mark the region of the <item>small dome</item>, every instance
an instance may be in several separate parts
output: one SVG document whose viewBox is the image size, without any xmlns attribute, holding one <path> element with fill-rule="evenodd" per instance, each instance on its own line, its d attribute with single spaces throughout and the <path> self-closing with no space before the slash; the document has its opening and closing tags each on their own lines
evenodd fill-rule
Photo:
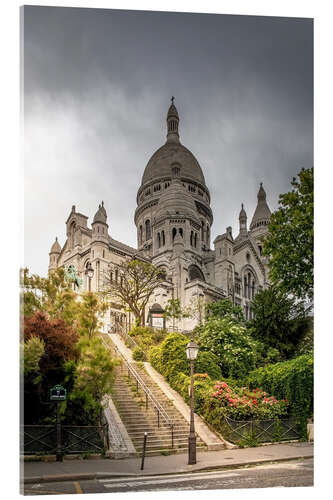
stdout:
<svg viewBox="0 0 333 500">
<path fill-rule="evenodd" d="M 104 207 L 104 203 L 103 200 L 101 206 L 100 204 L 98 210 L 95 215 L 92 223 L 99 222 L 106 224 L 107 216 L 107 215 L 106 211 Z"/>
<path fill-rule="evenodd" d="M 200 224 L 195 203 L 192 197 L 184 187 L 180 179 L 177 178 L 172 180 L 170 186 L 164 191 L 159 200 L 155 217 L 157 219 L 166 215 L 179 215 L 179 217 L 189 216 Z"/>
<path fill-rule="evenodd" d="M 61 248 L 59 243 L 57 237 L 56 237 L 55 241 L 52 246 L 51 249 L 50 253 L 61 253 Z"/>
</svg>

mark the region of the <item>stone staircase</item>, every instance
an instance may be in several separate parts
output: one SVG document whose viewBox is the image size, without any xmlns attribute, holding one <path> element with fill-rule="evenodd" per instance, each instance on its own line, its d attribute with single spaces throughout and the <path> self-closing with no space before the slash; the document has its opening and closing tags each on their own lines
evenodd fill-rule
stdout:
<svg viewBox="0 0 333 500">
<path fill-rule="evenodd" d="M 116 380 L 112 392 L 112 398 L 115 405 L 131 439 L 138 453 L 142 452 L 144 433 L 147 431 L 146 456 L 161 455 L 166 455 L 174 453 L 182 453 L 187 452 L 188 448 L 189 425 L 171 402 L 154 382 L 145 370 L 133 363 L 133 366 L 153 395 L 163 407 L 174 424 L 173 437 L 173 448 L 172 443 L 171 430 L 160 415 L 158 426 L 158 418 L 156 410 L 148 399 L 148 408 L 146 408 L 146 397 L 143 391 L 137 390 L 135 381 L 132 377 L 128 377 L 127 370 L 118 367 Z M 207 448 L 205 444 L 197 435 L 197 450 L 203 450 Z"/>
</svg>

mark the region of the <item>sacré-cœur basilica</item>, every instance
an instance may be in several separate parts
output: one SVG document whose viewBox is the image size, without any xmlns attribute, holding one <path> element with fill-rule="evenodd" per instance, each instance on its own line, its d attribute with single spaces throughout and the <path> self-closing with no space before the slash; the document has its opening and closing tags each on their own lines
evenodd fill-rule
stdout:
<svg viewBox="0 0 333 500">
<path fill-rule="evenodd" d="M 165 143 L 153 154 L 144 170 L 140 186 L 137 193 L 137 207 L 133 218 L 137 229 L 137 248 L 133 248 L 112 238 L 112 233 L 107 222 L 107 214 L 103 201 L 95 214 L 90 229 L 87 216 L 77 212 L 74 205 L 66 221 L 67 240 L 61 248 L 57 238 L 50 251 L 49 270 L 62 266 L 66 268 L 73 265 L 77 275 L 82 278 L 82 290 L 101 291 L 104 273 L 110 264 L 116 264 L 126 258 L 141 257 L 164 270 L 166 279 L 151 297 L 145 312 L 145 323 L 163 327 L 162 313 L 168 300 L 178 298 L 183 307 L 190 306 L 195 312 L 192 317 L 178 321 L 177 326 L 186 330 L 192 329 L 198 321 L 203 303 L 228 297 L 236 304 L 241 306 L 247 319 L 252 318 L 251 300 L 258 291 L 269 286 L 267 258 L 262 255 L 262 238 L 267 232 L 271 212 L 266 201 L 266 194 L 261 183 L 257 194 L 258 202 L 248 229 L 247 215 L 242 204 L 239 216 L 239 228 L 237 237 L 233 236 L 231 227 L 227 227 L 225 233 L 216 236 L 211 249 L 211 230 L 213 215 L 210 205 L 210 193 L 199 163 L 190 150 L 181 144 L 179 133 L 179 116 L 172 99 L 167 115 L 167 138 Z M 133 324 L 134 318 L 116 303 L 111 302 L 111 306 L 104 318 L 104 331 L 112 331 L 118 327 Z M 93 279 L 89 278 L 84 270 L 91 266 L 94 270 Z M 171 327 L 172 321 L 165 324 Z"/>
</svg>

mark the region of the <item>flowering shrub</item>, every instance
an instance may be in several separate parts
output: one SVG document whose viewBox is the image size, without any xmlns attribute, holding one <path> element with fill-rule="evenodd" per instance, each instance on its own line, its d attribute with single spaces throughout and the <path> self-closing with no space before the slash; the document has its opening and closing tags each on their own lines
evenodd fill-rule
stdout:
<svg viewBox="0 0 333 500">
<path fill-rule="evenodd" d="M 215 382 L 214 391 L 210 395 L 210 402 L 208 399 L 207 410 L 214 408 L 220 408 L 221 414 L 229 417 L 235 420 L 262 419 L 273 419 L 282 417 L 287 415 L 288 407 L 288 402 L 286 399 L 282 400 L 277 400 L 274 396 L 270 396 L 264 391 L 259 388 L 252 390 L 246 387 L 235 387 L 231 388 L 226 382 Z"/>
</svg>

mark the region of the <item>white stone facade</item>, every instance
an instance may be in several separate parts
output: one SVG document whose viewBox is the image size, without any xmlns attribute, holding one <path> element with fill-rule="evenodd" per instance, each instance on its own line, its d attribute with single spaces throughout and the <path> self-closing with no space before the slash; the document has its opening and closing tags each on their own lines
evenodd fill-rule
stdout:
<svg viewBox="0 0 333 500">
<path fill-rule="evenodd" d="M 179 116 L 173 101 L 167 115 L 167 142 L 153 154 L 145 169 L 137 195 L 137 207 L 134 217 L 137 233 L 137 250 L 115 240 L 108 233 L 107 214 L 102 201 L 94 218 L 90 229 L 87 225 L 88 217 L 77 212 L 74 205 L 66 222 L 67 239 L 62 249 L 56 239 L 51 249 L 49 269 L 74 265 L 77 274 L 83 279 L 83 290 L 101 291 L 103 273 L 110 263 L 119 263 L 122 259 L 140 256 L 165 270 L 166 280 L 151 298 L 145 313 L 145 321 L 149 322 L 149 309 L 154 304 L 159 304 L 163 310 L 169 298 L 179 298 L 183 306 L 191 306 L 194 312 L 192 318 L 179 321 L 177 327 L 191 330 L 201 317 L 203 303 L 227 297 L 242 307 L 247 318 L 252 317 L 251 301 L 257 291 L 269 286 L 267 260 L 261 255 L 262 237 L 266 234 L 271 212 L 266 202 L 266 194 L 261 184 L 259 189 L 257 206 L 248 230 L 246 213 L 242 205 L 239 217 L 239 235 L 233 239 L 231 226 L 227 228 L 225 233 L 216 237 L 211 250 L 211 230 L 213 215 L 210 205 L 210 194 L 200 165 L 191 152 L 179 142 Z M 114 304 L 105 317 L 105 329 L 112 328 L 119 323 L 126 324 L 132 320 L 123 310 Z M 94 268 L 94 276 L 92 280 L 86 277 L 85 270 L 89 264 Z M 167 326 L 172 327 L 172 321 Z"/>
</svg>

